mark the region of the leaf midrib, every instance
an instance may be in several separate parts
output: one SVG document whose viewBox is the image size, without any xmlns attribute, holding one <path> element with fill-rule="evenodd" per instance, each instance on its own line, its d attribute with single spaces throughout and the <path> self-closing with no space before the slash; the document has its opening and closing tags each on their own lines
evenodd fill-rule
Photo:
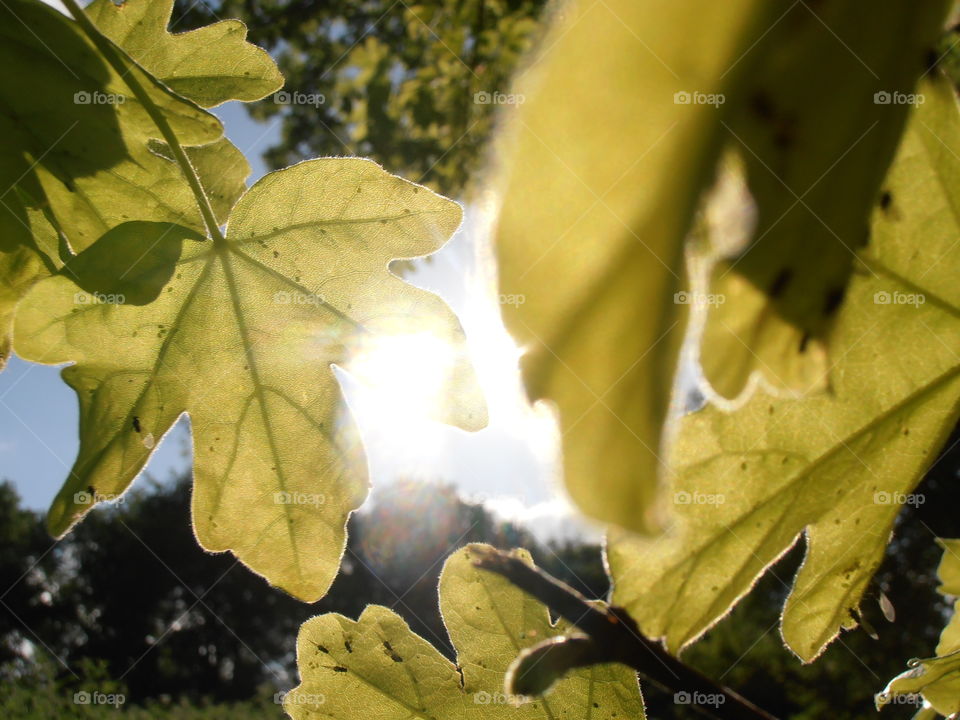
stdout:
<svg viewBox="0 0 960 720">
<path fill-rule="evenodd" d="M 277 480 L 280 486 L 280 492 L 287 492 L 288 483 L 267 408 L 264 388 L 249 331 L 240 303 L 240 296 L 229 254 L 221 251 L 218 255 L 223 270 L 235 317 L 244 347 L 244 353 L 247 358 L 250 376 L 260 412 L 271 455 L 275 464 Z M 292 550 L 294 564 L 297 576 L 301 582 L 305 582 L 296 536 L 293 530 L 292 504 L 283 503 L 281 506 L 286 517 L 286 525 L 287 533 Z"/>
</svg>

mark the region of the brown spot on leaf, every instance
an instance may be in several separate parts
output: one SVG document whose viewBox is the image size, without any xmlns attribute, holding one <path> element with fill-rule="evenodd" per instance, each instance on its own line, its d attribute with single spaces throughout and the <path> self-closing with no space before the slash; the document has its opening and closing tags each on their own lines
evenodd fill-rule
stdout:
<svg viewBox="0 0 960 720">
<path fill-rule="evenodd" d="M 789 268 L 783 268 L 777 275 L 771 284 L 768 293 L 773 298 L 777 298 L 781 296 L 786 289 L 793 277 L 793 271 Z"/>
<path fill-rule="evenodd" d="M 843 301 L 845 295 L 846 289 L 845 287 L 836 287 L 829 290 L 825 299 L 823 313 L 828 317 L 834 314 L 839 308 Z"/>
</svg>

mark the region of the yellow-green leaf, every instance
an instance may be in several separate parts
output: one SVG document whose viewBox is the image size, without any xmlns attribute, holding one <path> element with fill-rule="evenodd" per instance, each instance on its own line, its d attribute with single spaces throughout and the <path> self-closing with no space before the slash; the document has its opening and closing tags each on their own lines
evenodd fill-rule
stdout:
<svg viewBox="0 0 960 720">
<path fill-rule="evenodd" d="M 501 210 L 496 231 L 501 293 L 522 296 L 525 302 L 505 310 L 506 324 L 523 347 L 523 374 L 531 399 L 549 399 L 559 408 L 567 489 L 587 515 L 645 532 L 660 525 L 655 503 L 664 427 L 683 329 L 683 306 L 675 294 L 681 287 L 683 244 L 701 190 L 711 179 L 720 148 L 720 123 L 725 87 L 734 83 L 747 63 L 739 63 L 757 27 L 765 26 L 772 7 L 754 0 L 717 3 L 617 0 L 566 3 L 544 45 L 549 50 L 516 90 L 521 100 L 503 146 L 509 158 L 500 185 Z"/>
<path fill-rule="evenodd" d="M 402 618 L 387 608 L 369 605 L 357 622 L 333 613 L 311 619 L 302 626 L 296 647 L 301 684 L 285 696 L 284 709 L 296 720 L 321 717 L 348 720 L 359 717 L 375 717 L 379 720 L 405 720 L 412 717 L 451 720 L 466 718 L 516 719 L 587 718 L 611 717 L 643 719 L 644 712 L 635 672 L 620 665 L 597 665 L 569 672 L 544 698 L 532 699 L 504 694 L 504 676 L 519 651 L 562 633 L 563 627 L 551 625 L 548 609 L 503 579 L 473 566 L 473 554 L 479 546 L 468 546 L 449 556 L 440 579 L 440 608 L 457 656 L 456 666 L 440 654 L 430 643 L 412 633 Z"/>
<path fill-rule="evenodd" d="M 87 14 L 102 32 L 145 68 L 178 93 L 205 107 L 211 107 L 230 100 L 256 101 L 283 86 L 283 78 L 270 56 L 263 50 L 245 41 L 247 29 L 241 21 L 228 20 L 175 36 L 167 30 L 173 8 L 173 0 L 127 0 L 121 6 L 110 0 L 97 0 L 86 8 Z M 225 222 L 232 207 L 245 190 L 250 168 L 245 156 L 225 137 L 216 143 L 184 148 L 200 179 L 218 221 Z M 158 154 L 172 161 L 172 155 L 163 142 L 153 141 L 150 147 Z"/>
<path fill-rule="evenodd" d="M 172 34 L 167 30 L 175 0 L 124 0 L 120 5 L 110 0 L 96 0 L 85 10 L 101 32 L 125 50 L 145 68 L 173 90 L 205 107 L 213 107 L 230 100 L 256 101 L 283 87 L 283 78 L 270 56 L 263 49 L 246 42 L 247 28 L 240 20 L 227 20 L 184 33 Z"/>
<path fill-rule="evenodd" d="M 918 501 L 911 493 L 957 420 L 960 397 L 960 288 L 954 280 L 960 260 L 958 208 L 960 201 L 960 161 L 951 148 L 960 147 L 960 115 L 951 85 L 939 79 L 921 85 L 927 101 L 914 112 L 885 187 L 891 202 L 874 210 L 870 243 L 859 252 L 859 272 L 854 275 L 832 341 L 832 392 L 799 399 L 776 399 L 759 392 L 734 413 L 710 407 L 683 418 L 672 455 L 675 526 L 660 540 L 643 540 L 618 531 L 610 535 L 608 557 L 615 584 L 614 602 L 627 608 L 649 637 L 663 637 L 674 653 L 692 641 L 724 615 L 750 589 L 756 578 L 805 532 L 809 548 L 782 615 L 782 635 L 791 649 L 806 661 L 814 658 L 841 628 L 857 624 L 851 615 L 882 556 L 900 506 Z"/>
<path fill-rule="evenodd" d="M 218 222 L 225 223 L 232 208 L 246 189 L 246 182 L 251 173 L 251 168 L 244 154 L 226 138 L 222 138 L 213 143 L 200 146 L 185 147 L 184 150 L 199 179 Z M 174 163 L 173 157 L 167 145 L 160 141 L 152 141 L 150 145 L 154 152 Z"/>
<path fill-rule="evenodd" d="M 46 274 L 38 255 L 26 246 L 22 246 L 0 253 L 0 275 L 4 279 L 0 286 L 0 370 L 4 369 L 10 354 L 13 322 L 17 304 L 34 282 Z"/>
<path fill-rule="evenodd" d="M 245 194 L 230 215 L 226 240 L 200 241 L 196 233 L 174 225 L 129 223 L 114 230 L 109 242 L 144 249 L 126 272 L 144 292 L 157 294 L 149 305 L 132 304 L 145 298 L 126 298 L 115 272 L 99 272 L 104 285 L 97 289 L 100 243 L 73 261 L 85 291 L 62 275 L 38 283 L 23 302 L 16 320 L 15 350 L 25 359 L 49 363 L 74 362 L 62 375 L 80 397 L 80 453 L 47 518 L 51 531 L 59 536 L 92 507 L 91 501 L 122 493 L 145 464 L 156 444 L 183 412 L 190 415 L 194 444 L 193 518 L 198 539 L 210 551 L 232 550 L 245 564 L 297 597 L 313 601 L 325 593 L 339 566 L 348 515 L 367 495 L 366 470 L 354 425 L 344 407 L 331 364 L 346 366 L 385 338 L 426 335 L 449 352 L 441 396 L 450 400 L 433 413 L 439 419 L 473 431 L 485 424 L 485 407 L 470 366 L 459 322 L 439 297 L 404 283 L 386 269 L 392 259 L 427 255 L 442 246 L 460 223 L 461 212 L 456 203 L 396 177 L 366 160 L 329 158 L 307 162 L 267 175 Z"/>
<path fill-rule="evenodd" d="M 749 55 L 760 59 L 732 101 L 724 132 L 746 162 L 749 185 L 757 204 L 757 228 L 742 253 L 715 266 L 710 293 L 727 301 L 709 306 L 700 359 L 704 373 L 715 391 L 727 399 L 739 395 L 754 376 L 771 388 L 799 392 L 825 389 L 834 357 L 829 334 L 843 300 L 856 253 L 868 232 L 870 214 L 912 105 L 925 99 L 915 94 L 916 80 L 928 71 L 930 54 L 952 4 L 946 0 L 921 3 L 905 0 L 878 3 L 852 2 L 798 3 L 783 8 L 774 25 L 761 29 Z"/>
<path fill-rule="evenodd" d="M 0 82 L 3 140 L 1 147 L 4 188 L 24 181 L 34 174 L 40 184 L 25 186 L 35 202 L 50 210 L 74 251 L 83 250 L 110 228 L 131 219 L 184 224 L 202 229 L 195 201 L 177 168 L 148 151 L 148 140 L 161 136 L 149 114 L 129 89 L 122 76 L 113 69 L 74 22 L 37 0 L 12 0 L 0 7 L 0 59 L 8 70 Z M 172 93 L 133 64 L 128 76 L 136 79 L 184 145 L 200 145 L 213 142 L 223 135 L 218 119 Z M 22 227 L 17 218 L 6 217 L 6 225 Z M 44 93 L 33 92 L 37 83 L 43 83 Z"/>
<path fill-rule="evenodd" d="M 4 369 L 11 350 L 13 324 L 16 308 L 20 300 L 35 282 L 58 270 L 60 265 L 58 258 L 61 240 L 47 215 L 23 202 L 14 210 L 12 205 L 23 198 L 20 186 L 16 185 L 10 188 L 13 197 L 0 213 L 0 228 L 4 219 L 15 218 L 22 224 L 9 235 L 0 234 L 0 372 Z M 8 218 L 4 218 L 4 210 L 10 212 Z"/>
<path fill-rule="evenodd" d="M 934 658 L 910 660 L 911 668 L 892 680 L 882 692 L 877 695 L 876 702 L 878 709 L 892 702 L 898 696 L 920 694 L 925 702 L 943 716 L 952 716 L 960 711 L 960 598 L 955 603 L 953 615 L 941 635 Z M 960 597 L 960 540 L 939 539 L 939 544 L 945 549 L 938 573 L 942 583 L 939 592 L 955 598 Z"/>
<path fill-rule="evenodd" d="M 147 150 L 147 142 L 160 134 L 145 109 L 131 93 L 123 77 L 113 70 L 74 22 L 38 0 L 11 0 L 0 5 L 0 62 L 6 70 L 0 79 L 0 197 L 0 265 L 17 271 L 13 276 L 4 272 L 0 298 L 0 367 L 5 360 L 10 341 L 8 330 L 17 301 L 32 283 L 60 266 L 59 257 L 45 246 L 51 221 L 71 249 L 81 251 L 110 229 L 130 219 L 158 222 L 173 222 L 202 229 L 195 201 L 178 168 Z M 205 144 L 217 140 L 223 131 L 217 118 L 169 91 L 136 66 L 130 72 L 177 135 L 187 144 Z M 38 209 L 47 214 L 49 223 L 36 216 Z"/>
</svg>

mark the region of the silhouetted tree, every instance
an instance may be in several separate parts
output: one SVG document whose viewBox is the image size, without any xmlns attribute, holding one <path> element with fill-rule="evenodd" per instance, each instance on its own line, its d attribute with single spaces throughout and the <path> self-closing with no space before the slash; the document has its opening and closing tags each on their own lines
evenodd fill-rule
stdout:
<svg viewBox="0 0 960 720">
<path fill-rule="evenodd" d="M 369 603 L 389 606 L 406 619 L 413 629 L 452 657 L 452 650 L 438 610 L 437 582 L 445 558 L 468 542 L 488 542 L 502 548 L 527 547 L 543 565 L 588 578 L 598 597 L 606 590 L 599 547 L 566 546 L 551 550 L 520 527 L 498 520 L 482 507 L 463 502 L 451 486 L 402 480 L 380 490 L 367 509 L 353 517 L 343 566 L 328 595 L 317 604 L 305 604 L 268 585 L 229 554 L 211 555 L 199 548 L 189 523 L 190 481 L 185 476 L 174 483 L 129 493 L 120 504 L 95 510 L 45 557 L 44 582 L 21 583 L 4 618 L 3 641 L 22 670 L 30 665 L 14 615 L 23 615 L 37 637 L 27 637 L 42 653 L 45 647 L 71 667 L 84 662 L 104 662 L 106 676 L 125 685 L 133 703 L 164 696 L 233 701 L 248 698 L 265 682 L 281 690 L 296 684 L 295 643 L 298 627 L 312 615 L 335 611 L 356 619 Z M 1 530 L 12 541 L 5 546 L 4 578 L 21 575 L 51 543 L 37 514 L 19 509 L 18 499 L 9 486 L 2 486 L 0 516 L 5 519 Z"/>
</svg>

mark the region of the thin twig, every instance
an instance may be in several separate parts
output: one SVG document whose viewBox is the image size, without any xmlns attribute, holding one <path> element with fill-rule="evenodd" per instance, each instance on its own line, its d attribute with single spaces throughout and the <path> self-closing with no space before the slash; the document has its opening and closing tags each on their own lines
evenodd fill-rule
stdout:
<svg viewBox="0 0 960 720">
<path fill-rule="evenodd" d="M 647 639 L 624 608 L 592 604 L 574 589 L 511 554 L 491 549 L 477 549 L 475 566 L 499 575 L 537 599 L 557 614 L 573 624 L 595 642 L 600 662 L 617 662 L 635 669 L 643 679 L 669 692 L 686 693 L 693 703 L 699 698 L 722 698 L 710 705 L 690 705 L 702 713 L 720 720 L 777 720 L 774 716 L 759 708 L 732 690 L 713 681 L 666 652 L 660 643 Z"/>
</svg>

